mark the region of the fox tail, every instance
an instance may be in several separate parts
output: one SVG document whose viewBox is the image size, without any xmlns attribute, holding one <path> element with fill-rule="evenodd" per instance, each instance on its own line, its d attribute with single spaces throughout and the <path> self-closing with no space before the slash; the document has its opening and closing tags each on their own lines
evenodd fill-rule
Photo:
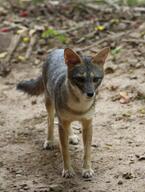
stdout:
<svg viewBox="0 0 145 192">
<path fill-rule="evenodd" d="M 16 89 L 24 92 L 32 96 L 35 96 L 33 95 L 37 96 L 43 93 L 44 91 L 44 86 L 42 76 L 40 76 L 36 79 L 27 80 L 25 81 L 20 81 L 22 82 L 18 83 L 16 88 L 18 88 Z"/>
</svg>

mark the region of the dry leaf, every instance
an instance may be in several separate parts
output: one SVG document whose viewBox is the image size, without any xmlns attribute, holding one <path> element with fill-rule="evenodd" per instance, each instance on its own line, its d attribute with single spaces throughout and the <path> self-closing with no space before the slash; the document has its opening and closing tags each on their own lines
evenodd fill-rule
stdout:
<svg viewBox="0 0 145 192">
<path fill-rule="evenodd" d="M 0 59 L 5 58 L 7 54 L 7 52 L 4 52 L 0 53 Z"/>
<path fill-rule="evenodd" d="M 28 37 L 24 37 L 23 40 L 24 43 L 29 43 L 30 42 L 30 38 Z"/>
<path fill-rule="evenodd" d="M 28 29 L 24 27 L 25 28 L 22 28 L 18 30 L 17 29 L 17 34 L 26 35 L 28 31 Z"/>
<path fill-rule="evenodd" d="M 19 55 L 18 58 L 18 60 L 23 61 L 25 61 L 27 59 L 23 56 Z"/>
<path fill-rule="evenodd" d="M 100 31 L 104 31 L 105 30 L 105 26 L 101 25 L 97 25 L 99 26 L 96 26 L 96 30 Z"/>
<path fill-rule="evenodd" d="M 145 114 L 145 108 L 142 108 L 138 111 L 142 114 Z"/>
<path fill-rule="evenodd" d="M 120 100 L 119 100 L 121 104 L 125 104 L 129 102 L 129 97 L 127 93 L 128 92 L 122 92 L 118 93 L 120 94 Z"/>
</svg>

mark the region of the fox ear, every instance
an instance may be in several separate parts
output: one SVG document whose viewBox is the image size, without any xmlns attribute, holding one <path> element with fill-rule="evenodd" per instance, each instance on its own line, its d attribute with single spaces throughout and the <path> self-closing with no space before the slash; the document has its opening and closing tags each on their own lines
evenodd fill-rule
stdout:
<svg viewBox="0 0 145 192">
<path fill-rule="evenodd" d="M 103 49 L 97 54 L 93 57 L 92 62 L 95 64 L 99 64 L 103 66 L 107 57 L 110 50 L 110 49 L 111 48 L 107 47 Z"/>
<path fill-rule="evenodd" d="M 71 49 L 70 48 L 66 48 L 65 50 L 64 48 L 64 56 L 65 64 L 69 67 L 67 68 L 72 69 L 76 64 L 80 64 L 81 63 L 81 59 L 80 56 Z"/>
</svg>

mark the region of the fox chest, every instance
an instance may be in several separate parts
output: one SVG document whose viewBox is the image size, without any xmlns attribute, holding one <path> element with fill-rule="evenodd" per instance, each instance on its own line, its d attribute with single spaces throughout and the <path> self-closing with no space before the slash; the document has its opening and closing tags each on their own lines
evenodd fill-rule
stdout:
<svg viewBox="0 0 145 192">
<path fill-rule="evenodd" d="M 83 100 L 80 102 L 75 102 L 70 100 L 70 101 L 67 102 L 67 103 L 61 111 L 61 116 L 63 119 L 72 120 L 70 121 L 80 120 L 84 118 L 86 119 L 90 119 L 94 116 L 95 110 L 95 105 L 94 101 L 83 101 Z"/>
</svg>

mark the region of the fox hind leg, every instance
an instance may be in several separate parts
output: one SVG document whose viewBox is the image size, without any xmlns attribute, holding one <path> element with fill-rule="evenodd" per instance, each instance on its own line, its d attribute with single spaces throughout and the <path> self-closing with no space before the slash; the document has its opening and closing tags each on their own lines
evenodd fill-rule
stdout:
<svg viewBox="0 0 145 192">
<path fill-rule="evenodd" d="M 56 144 L 54 141 L 54 112 L 55 114 L 54 106 L 52 102 L 47 95 L 45 98 L 45 105 L 47 110 L 48 116 L 48 127 L 47 138 L 44 143 L 43 148 L 46 149 L 50 149 L 50 150 L 54 148 Z"/>
</svg>

